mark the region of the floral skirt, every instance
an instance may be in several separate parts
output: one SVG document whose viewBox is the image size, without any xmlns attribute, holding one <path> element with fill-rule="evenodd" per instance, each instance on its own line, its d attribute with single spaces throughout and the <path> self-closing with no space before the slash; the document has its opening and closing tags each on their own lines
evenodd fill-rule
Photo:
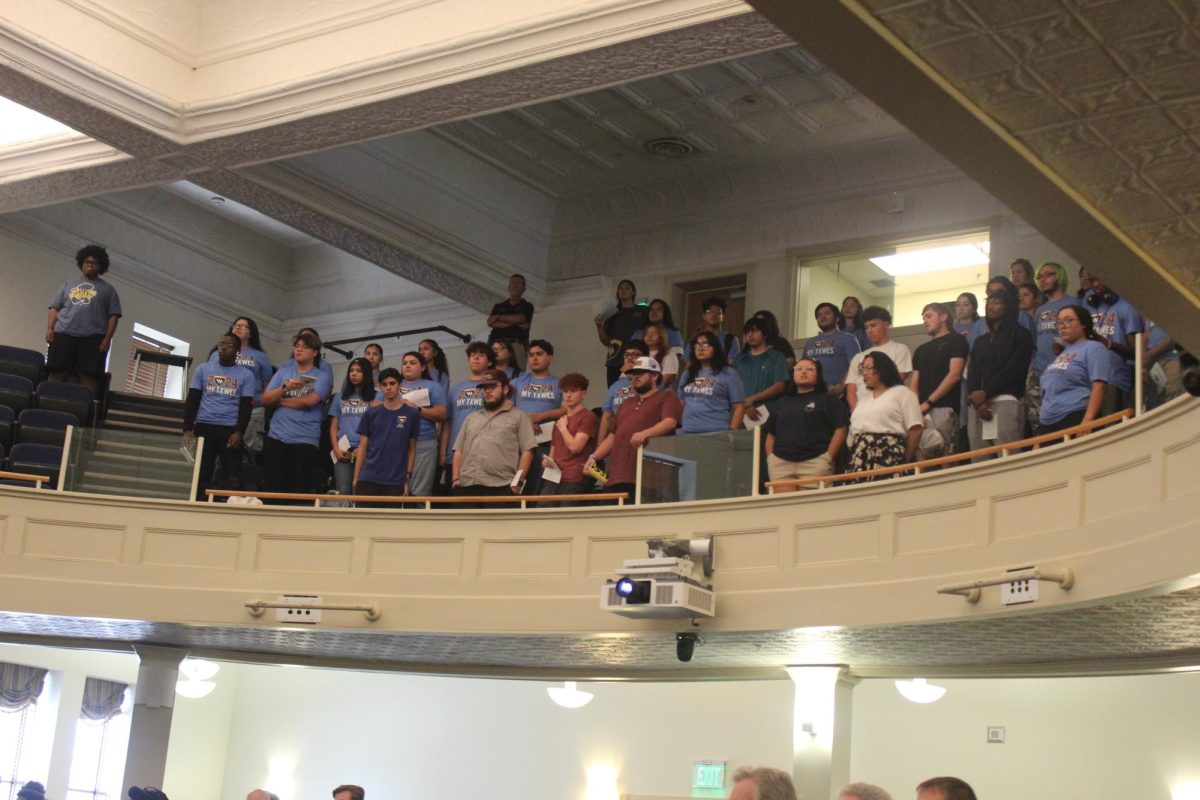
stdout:
<svg viewBox="0 0 1200 800">
<path fill-rule="evenodd" d="M 853 441 L 848 472 L 857 472 L 898 465 L 905 463 L 906 437 L 901 434 L 877 433 L 856 433 Z M 863 481 L 877 480 L 881 478 L 868 478 Z"/>
</svg>

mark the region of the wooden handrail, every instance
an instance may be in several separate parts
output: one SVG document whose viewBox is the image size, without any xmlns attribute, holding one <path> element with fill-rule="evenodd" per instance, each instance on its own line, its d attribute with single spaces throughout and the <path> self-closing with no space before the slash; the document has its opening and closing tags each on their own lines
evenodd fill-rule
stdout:
<svg viewBox="0 0 1200 800">
<path fill-rule="evenodd" d="M 777 488 L 839 483 L 920 471 L 929 468 L 956 464 L 984 456 L 997 454 L 1006 455 L 1009 451 L 1040 448 L 1043 444 L 1060 441 L 1133 417 L 1133 412 L 1130 408 L 1069 428 L 1016 441 L 916 462 L 858 472 L 766 482 L 766 486 L 773 490 Z"/>
<path fill-rule="evenodd" d="M 563 494 L 559 495 L 465 496 L 389 496 L 335 495 L 316 493 L 257 492 L 239 490 L 227 490 L 207 489 L 208 502 L 213 502 L 215 497 L 253 497 L 261 499 L 276 499 L 312 501 L 319 506 L 326 502 L 403 503 L 445 504 L 449 505 L 486 503 L 505 504 L 545 501 L 549 502 L 566 501 L 617 500 L 620 504 L 629 499 L 628 492 Z"/>
<path fill-rule="evenodd" d="M 41 489 L 43 484 L 49 482 L 48 476 L 4 471 L 0 471 L 0 479 L 28 481 L 36 484 L 36 488 Z"/>
</svg>

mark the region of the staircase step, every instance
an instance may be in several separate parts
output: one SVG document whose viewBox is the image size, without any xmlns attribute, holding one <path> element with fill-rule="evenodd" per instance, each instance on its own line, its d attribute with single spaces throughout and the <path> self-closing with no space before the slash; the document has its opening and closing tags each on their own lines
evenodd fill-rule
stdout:
<svg viewBox="0 0 1200 800">
<path fill-rule="evenodd" d="M 120 441 L 111 438 L 97 440 L 92 451 L 97 454 L 110 455 L 126 455 L 138 457 L 143 456 L 171 460 L 178 454 L 181 443 L 181 437 L 164 437 L 159 441 L 156 435 L 153 440 L 148 439 L 148 443 L 143 443 Z"/>
<path fill-rule="evenodd" d="M 156 449 L 148 452 L 144 450 L 140 452 L 119 451 L 115 452 L 98 449 L 87 457 L 88 466 L 98 463 L 113 464 L 144 465 L 158 469 L 185 469 L 190 472 L 193 466 L 182 455 L 178 447 L 174 451 Z M 173 451 L 175 458 L 165 457 Z M 150 453 L 160 454 L 164 457 L 156 457 Z"/>
<path fill-rule="evenodd" d="M 166 425 L 156 425 L 137 422 L 129 422 L 118 419 L 113 419 L 111 412 L 105 423 L 105 428 L 117 430 L 123 430 L 153 432 L 158 433 L 177 434 L 181 433 L 179 427 L 174 427 Z"/>
<path fill-rule="evenodd" d="M 129 476 L 116 474 L 96 473 L 84 473 L 80 485 L 106 485 L 137 488 L 143 486 L 150 488 L 166 489 L 183 486 L 185 490 L 190 486 L 190 474 L 186 480 L 171 480 L 160 477 L 154 478 L 142 476 Z"/>
<path fill-rule="evenodd" d="M 114 492 L 114 488 L 100 483 L 85 481 L 74 490 L 85 493 L 127 496 L 133 496 L 175 500 L 188 499 L 189 484 L 173 491 L 140 486 L 136 491 L 132 491 L 127 488 L 119 487 Z"/>
</svg>

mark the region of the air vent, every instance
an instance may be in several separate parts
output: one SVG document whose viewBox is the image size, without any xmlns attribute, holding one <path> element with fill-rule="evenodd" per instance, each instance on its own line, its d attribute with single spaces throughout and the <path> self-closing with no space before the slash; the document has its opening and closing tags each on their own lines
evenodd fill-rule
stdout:
<svg viewBox="0 0 1200 800">
<path fill-rule="evenodd" d="M 646 141 L 644 146 L 651 154 L 666 158 L 683 158 L 692 155 L 696 150 L 695 145 L 682 138 L 674 137 L 664 137 Z"/>
<path fill-rule="evenodd" d="M 894 278 L 889 277 L 887 278 L 871 280 L 870 283 L 876 288 L 882 289 L 896 286 Z"/>
</svg>

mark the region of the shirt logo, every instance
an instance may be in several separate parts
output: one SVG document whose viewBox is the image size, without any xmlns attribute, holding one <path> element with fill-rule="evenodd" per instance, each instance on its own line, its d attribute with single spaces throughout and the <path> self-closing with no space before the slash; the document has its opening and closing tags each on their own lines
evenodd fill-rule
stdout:
<svg viewBox="0 0 1200 800">
<path fill-rule="evenodd" d="M 296 376 L 295 379 L 303 381 L 303 385 L 299 388 L 285 391 L 284 397 L 301 397 L 313 391 L 316 384 L 316 378 L 305 376 Z"/>
<path fill-rule="evenodd" d="M 539 400 L 557 400 L 557 394 L 553 385 L 548 383 L 541 383 L 529 382 L 524 385 L 521 390 L 521 397 L 526 399 Z"/>
<path fill-rule="evenodd" d="M 361 415 L 365 413 L 369 407 L 369 403 L 359 398 L 341 399 L 340 406 L 340 411 L 341 415 Z"/>
<path fill-rule="evenodd" d="M 90 305 L 91 301 L 97 296 L 98 292 L 93 283 L 81 283 L 70 290 L 68 296 L 72 305 Z"/>
<path fill-rule="evenodd" d="M 206 393 L 214 395 L 229 397 L 236 397 L 238 391 L 239 383 L 238 379 L 232 376 L 222 375 L 208 375 L 206 382 Z"/>
<path fill-rule="evenodd" d="M 717 382 L 715 378 L 710 376 L 697 376 L 694 380 L 687 385 L 683 390 L 685 394 L 710 396 L 714 394 Z"/>
<path fill-rule="evenodd" d="M 1077 354 L 1073 352 L 1063 352 L 1046 368 L 1049 369 L 1064 370 L 1068 369 L 1071 363 L 1076 360 Z"/>
<path fill-rule="evenodd" d="M 623 386 L 614 393 L 612 404 L 615 412 L 626 400 L 634 396 L 635 392 L 632 386 Z"/>
<path fill-rule="evenodd" d="M 253 357 L 239 353 L 236 357 L 235 362 L 236 364 L 250 368 L 256 367 L 256 363 Z"/>
</svg>

